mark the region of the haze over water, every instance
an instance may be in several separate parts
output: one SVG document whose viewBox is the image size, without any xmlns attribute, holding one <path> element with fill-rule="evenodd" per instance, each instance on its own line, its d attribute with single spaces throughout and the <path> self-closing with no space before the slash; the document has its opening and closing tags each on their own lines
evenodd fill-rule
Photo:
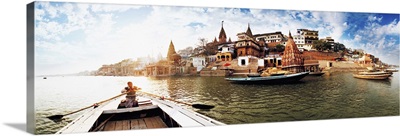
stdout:
<svg viewBox="0 0 400 136">
<path fill-rule="evenodd" d="M 270 122 L 291 121 L 364 117 L 389 116 L 399 116 L 399 72 L 394 73 L 390 79 L 381 81 L 357 79 L 352 77 L 352 73 L 333 73 L 319 77 L 306 77 L 299 82 L 294 84 L 272 85 L 245 85 L 231 84 L 223 79 L 225 77 L 170 77 L 158 78 L 136 77 L 71 76 L 57 77 L 48 77 L 46 80 L 41 77 L 36 77 L 35 82 L 35 99 L 37 134 L 49 134 L 54 133 L 78 116 L 86 112 L 84 111 L 68 116 L 61 122 L 53 122 L 44 117 L 51 115 L 68 113 L 119 94 L 122 88 L 126 86 L 126 81 L 131 81 L 145 91 L 187 102 L 215 105 L 216 107 L 210 110 L 200 110 L 189 108 L 203 114 L 227 124 L 236 124 Z"/>
</svg>

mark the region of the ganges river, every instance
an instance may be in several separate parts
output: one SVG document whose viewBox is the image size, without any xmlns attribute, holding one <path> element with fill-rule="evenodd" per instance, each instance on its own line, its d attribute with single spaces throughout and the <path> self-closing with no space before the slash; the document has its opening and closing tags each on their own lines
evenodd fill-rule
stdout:
<svg viewBox="0 0 400 136">
<path fill-rule="evenodd" d="M 293 84 L 269 85 L 246 85 L 232 84 L 224 80 L 224 77 L 165 77 L 161 78 L 139 77 L 90 76 L 67 76 L 47 77 L 47 80 L 40 77 L 35 77 L 35 99 L 36 121 L 36 134 L 52 134 L 56 132 L 75 118 L 86 111 L 82 111 L 73 115 L 65 116 L 64 120 L 60 122 L 53 122 L 45 117 L 52 115 L 68 113 L 119 94 L 128 81 L 132 81 L 135 85 L 141 87 L 143 92 L 144 91 L 186 102 L 207 104 L 216 106 L 210 110 L 198 110 L 190 107 L 186 107 L 227 124 L 236 124 L 255 123 L 310 120 L 366 117 L 389 116 L 399 116 L 399 73 L 396 71 L 390 79 L 381 81 L 371 80 L 357 79 L 353 77 L 351 72 L 332 73 L 317 77 L 307 76 L 297 83 Z"/>
</svg>

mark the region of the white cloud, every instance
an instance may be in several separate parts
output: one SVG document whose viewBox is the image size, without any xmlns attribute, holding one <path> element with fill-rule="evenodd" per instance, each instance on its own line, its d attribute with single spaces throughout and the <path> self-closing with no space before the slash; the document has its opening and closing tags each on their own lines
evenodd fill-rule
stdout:
<svg viewBox="0 0 400 136">
<path fill-rule="evenodd" d="M 124 12 L 130 9 L 137 9 L 142 7 L 144 6 L 136 5 L 132 5 L 120 4 L 122 5 L 114 4 L 95 4 L 91 5 L 91 8 L 93 12 Z"/>
<path fill-rule="evenodd" d="M 383 17 L 379 17 L 381 18 L 371 15 L 369 16 L 368 17 L 368 21 L 374 22 L 373 21 L 381 22 L 381 21 Z"/>
<path fill-rule="evenodd" d="M 63 30 L 63 26 L 58 23 L 58 22 L 51 21 L 49 22 L 38 22 L 37 30 L 36 28 L 35 31 L 35 36 L 42 38 L 46 40 L 59 40 L 61 39 L 60 35 L 62 35 L 64 31 Z"/>
<path fill-rule="evenodd" d="M 355 34 L 354 41 L 359 42 L 361 41 L 362 37 L 363 36 L 361 36 L 357 34 L 356 36 Z"/>
<path fill-rule="evenodd" d="M 366 20 L 371 21 L 364 28 L 356 32 L 354 39 L 350 41 L 345 41 L 353 47 L 362 47 L 367 52 L 374 55 L 379 58 L 384 62 L 394 64 L 398 64 L 399 58 L 398 56 L 400 52 L 399 45 L 398 46 L 399 39 L 389 38 L 388 40 L 386 36 L 395 36 L 400 37 L 400 28 L 399 21 L 394 20 L 390 23 L 385 25 L 380 25 L 378 22 L 383 18 L 377 18 L 370 15 Z"/>
</svg>

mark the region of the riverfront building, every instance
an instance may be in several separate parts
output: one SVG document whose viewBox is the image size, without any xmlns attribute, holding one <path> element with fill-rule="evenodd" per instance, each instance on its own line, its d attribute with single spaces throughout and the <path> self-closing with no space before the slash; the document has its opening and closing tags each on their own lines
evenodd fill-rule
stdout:
<svg viewBox="0 0 400 136">
<path fill-rule="evenodd" d="M 306 46 L 305 42 L 306 44 L 305 40 L 305 36 L 303 35 L 293 35 L 293 39 L 299 50 L 302 52 L 306 50 L 308 51 L 312 49 L 312 45 L 311 47 L 310 44 L 307 44 Z"/>
<path fill-rule="evenodd" d="M 236 42 L 235 47 L 239 66 L 247 66 L 253 59 L 257 60 L 260 57 L 264 57 L 266 53 L 267 49 L 265 48 L 265 44 L 262 43 L 264 42 L 258 42 L 253 35 L 249 24 L 246 32 L 242 32 L 237 34 L 238 39 Z"/>
<path fill-rule="evenodd" d="M 318 31 L 314 30 L 304 29 L 297 29 L 297 33 L 298 35 L 302 35 L 304 38 L 304 42 L 305 42 L 303 46 L 305 46 L 302 48 L 307 49 L 311 49 L 313 46 L 313 41 L 319 40 L 319 38 Z"/>
<path fill-rule="evenodd" d="M 281 42 L 286 41 L 286 39 L 284 35 L 279 31 L 271 33 L 255 34 L 254 36 L 256 40 L 261 41 L 265 41 L 265 43 Z"/>
</svg>

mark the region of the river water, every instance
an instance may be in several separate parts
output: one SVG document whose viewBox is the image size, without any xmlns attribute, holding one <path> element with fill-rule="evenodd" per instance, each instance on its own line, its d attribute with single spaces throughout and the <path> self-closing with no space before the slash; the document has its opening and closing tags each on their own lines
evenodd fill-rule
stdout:
<svg viewBox="0 0 400 136">
<path fill-rule="evenodd" d="M 137 86 L 141 87 L 143 91 L 160 95 L 191 103 L 200 103 L 204 104 L 215 105 L 215 108 L 208 110 L 200 110 L 189 108 L 198 112 L 227 124 L 261 123 L 268 122 L 294 121 L 328 119 L 387 116 L 399 116 L 399 72 L 394 73 L 390 79 L 381 81 L 357 79 L 352 77 L 352 73 L 347 73 L 334 73 L 328 74 L 318 77 L 307 76 L 297 83 L 292 84 L 270 85 L 246 85 L 232 84 L 224 80 L 224 77 L 168 77 L 158 78 L 134 77 L 79 76 L 49 77 L 45 79 L 36 76 L 35 80 L 36 134 L 53 134 L 85 111 L 67 116 L 60 122 L 54 122 L 44 117 L 52 115 L 67 113 L 106 99 L 119 94 L 127 81 L 131 81 Z"/>
</svg>

